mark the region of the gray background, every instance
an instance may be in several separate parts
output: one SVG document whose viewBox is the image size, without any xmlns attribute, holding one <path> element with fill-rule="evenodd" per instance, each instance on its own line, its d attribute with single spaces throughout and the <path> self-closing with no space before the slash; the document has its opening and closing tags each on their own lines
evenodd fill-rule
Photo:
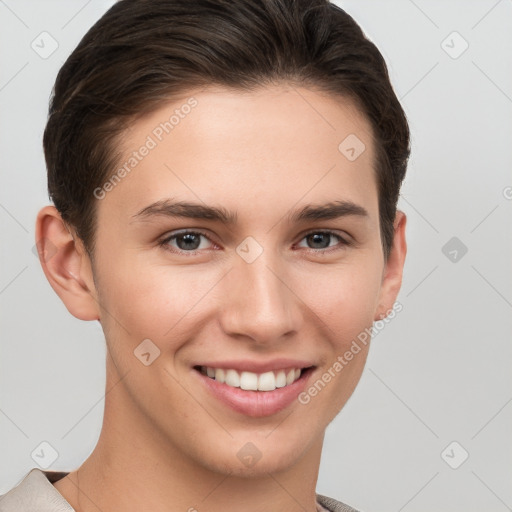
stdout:
<svg viewBox="0 0 512 512">
<path fill-rule="evenodd" d="M 356 19 L 386 57 L 395 89 L 407 113 L 413 135 L 413 154 L 399 206 L 407 213 L 409 251 L 401 295 L 402 311 L 375 339 L 361 383 L 345 408 L 328 428 L 317 491 L 341 499 L 363 511 L 503 511 L 512 508 L 512 452 L 510 431 L 512 422 L 511 354 L 512 300 L 510 215 L 512 206 L 511 146 L 512 138 L 512 2 L 508 0 L 411 1 L 353 0 L 338 2 Z M 37 463 L 30 455 L 46 440 L 59 454 L 50 469 L 73 470 L 90 454 L 98 438 L 103 414 L 105 347 L 100 325 L 77 320 L 69 314 L 47 282 L 34 252 L 34 221 L 39 208 L 48 203 L 41 141 L 50 90 L 58 69 L 86 31 L 113 2 L 104 0 L 80 1 L 0 0 L 0 132 L 1 178 L 0 199 L 1 250 L 0 273 L 0 494 L 9 490 Z M 30 45 L 35 40 L 43 52 L 42 31 L 46 31 L 59 43 L 55 53 L 43 59 Z M 44 51 L 51 50 L 51 39 L 44 40 Z"/>
</svg>

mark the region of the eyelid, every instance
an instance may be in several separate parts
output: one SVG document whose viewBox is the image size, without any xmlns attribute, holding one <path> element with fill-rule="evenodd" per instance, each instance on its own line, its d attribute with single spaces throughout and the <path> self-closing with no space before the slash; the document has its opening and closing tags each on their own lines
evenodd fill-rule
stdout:
<svg viewBox="0 0 512 512">
<path fill-rule="evenodd" d="M 346 232 L 344 236 L 338 232 L 338 231 L 326 228 L 327 229 L 320 229 L 312 229 L 302 234 L 299 242 L 309 235 L 316 233 L 328 234 L 333 236 L 339 239 L 339 243 L 337 245 L 323 249 L 317 249 L 305 247 L 303 249 L 316 253 L 328 253 L 328 252 L 342 249 L 342 248 L 354 245 L 353 239 Z"/>
<path fill-rule="evenodd" d="M 204 249 L 203 250 L 199 249 L 188 251 L 181 250 L 173 248 L 171 249 L 168 243 L 172 240 L 182 235 L 189 234 L 189 233 L 202 235 L 203 236 L 210 241 L 213 245 L 217 245 L 206 232 L 200 229 L 196 228 L 184 228 L 184 229 L 173 231 L 164 235 L 164 237 L 158 241 L 158 245 L 171 252 L 171 253 L 183 255 L 193 255 L 201 253 Z"/>
<path fill-rule="evenodd" d="M 189 256 L 201 253 L 205 249 L 199 249 L 187 251 L 176 249 L 170 249 L 168 243 L 171 240 L 176 239 L 179 235 L 184 235 L 189 233 L 202 235 L 214 245 L 217 245 L 211 238 L 208 233 L 198 228 L 186 228 L 179 230 L 170 232 L 158 241 L 158 245 L 171 252 L 180 255 L 184 254 Z M 311 234 L 318 233 L 329 234 L 335 236 L 339 241 L 338 245 L 321 249 L 317 249 L 305 247 L 301 249 L 318 254 L 339 250 L 345 247 L 355 244 L 349 235 L 344 236 L 335 230 L 329 229 L 316 229 L 312 229 L 301 234 L 300 237 L 299 242 Z"/>
<path fill-rule="evenodd" d="M 349 234 L 345 232 L 341 232 L 338 230 L 327 228 L 321 229 L 323 228 L 315 228 L 306 231 L 300 235 L 301 239 L 309 235 L 309 234 L 318 233 L 326 233 L 334 235 L 343 239 L 347 238 L 347 243 L 349 238 L 351 239 L 350 235 Z"/>
</svg>

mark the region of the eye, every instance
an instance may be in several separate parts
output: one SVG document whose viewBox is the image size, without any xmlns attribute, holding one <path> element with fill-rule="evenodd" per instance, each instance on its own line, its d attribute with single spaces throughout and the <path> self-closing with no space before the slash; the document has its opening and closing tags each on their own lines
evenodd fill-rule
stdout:
<svg viewBox="0 0 512 512">
<path fill-rule="evenodd" d="M 206 234 L 198 231 L 184 231 L 170 235 L 159 242 L 159 245 L 172 252 L 194 254 L 200 250 L 208 248 L 208 243 L 212 243 Z M 208 242 L 203 242 L 202 238 Z"/>
<path fill-rule="evenodd" d="M 335 250 L 340 249 L 351 244 L 351 243 L 336 233 L 331 231 L 314 231 L 306 234 L 302 240 L 306 240 L 307 245 L 306 247 L 310 249 L 317 250 L 327 249 L 331 250 L 332 247 L 334 251 Z M 338 241 L 336 243 L 330 243 Z"/>
<path fill-rule="evenodd" d="M 215 245 L 206 234 L 200 231 L 185 230 L 171 235 L 158 242 L 158 245 L 169 251 L 180 254 L 189 255 L 194 255 L 205 249 L 216 247 Z M 313 231 L 305 235 L 302 240 L 306 241 L 306 246 L 299 244 L 300 247 L 304 247 L 316 253 L 324 253 L 343 249 L 346 246 L 348 246 L 352 243 L 333 231 Z"/>
</svg>

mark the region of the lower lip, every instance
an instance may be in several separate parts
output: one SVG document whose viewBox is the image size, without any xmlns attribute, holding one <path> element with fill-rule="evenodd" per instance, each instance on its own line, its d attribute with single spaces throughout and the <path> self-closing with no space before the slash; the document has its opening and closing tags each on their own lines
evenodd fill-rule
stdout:
<svg viewBox="0 0 512 512">
<path fill-rule="evenodd" d="M 252 417 L 261 417 L 273 415 L 281 411 L 293 403 L 306 386 L 307 380 L 313 369 L 312 367 L 302 371 L 300 378 L 290 385 L 270 391 L 253 391 L 232 387 L 217 381 L 209 377 L 194 369 L 197 374 L 208 390 L 213 396 L 237 412 Z"/>
</svg>

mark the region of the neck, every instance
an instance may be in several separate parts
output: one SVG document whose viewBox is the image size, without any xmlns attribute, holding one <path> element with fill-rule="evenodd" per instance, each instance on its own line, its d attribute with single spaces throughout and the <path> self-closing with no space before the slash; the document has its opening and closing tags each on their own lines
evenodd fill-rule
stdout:
<svg viewBox="0 0 512 512">
<path fill-rule="evenodd" d="M 130 512 L 149 510 L 153 512 L 200 512 L 205 509 L 211 512 L 228 512 L 242 509 L 247 512 L 271 511 L 316 512 L 316 496 L 315 491 L 323 438 L 315 440 L 302 458 L 293 466 L 284 470 L 257 473 L 253 476 L 238 476 L 231 467 L 222 472 L 193 460 L 171 441 L 135 407 L 125 388 L 107 370 L 107 390 L 103 427 L 96 447 L 88 458 L 78 469 L 54 484 L 57 489 L 77 512 L 113 512 L 119 510 Z"/>
</svg>

